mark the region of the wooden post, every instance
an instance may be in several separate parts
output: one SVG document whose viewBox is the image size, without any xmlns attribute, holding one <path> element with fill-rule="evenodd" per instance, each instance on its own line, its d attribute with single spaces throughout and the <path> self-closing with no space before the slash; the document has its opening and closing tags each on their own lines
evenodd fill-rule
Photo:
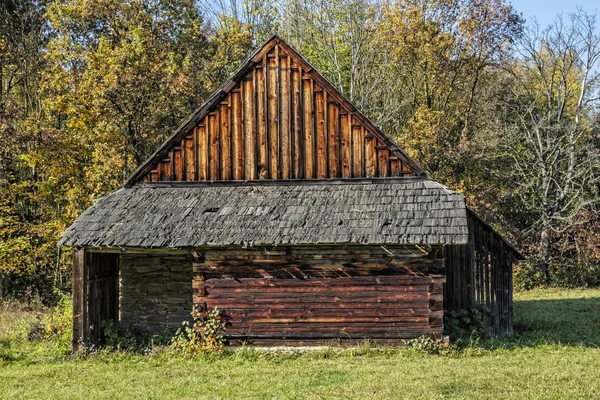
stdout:
<svg viewBox="0 0 600 400">
<path fill-rule="evenodd" d="M 85 249 L 74 250 L 73 257 L 72 294 L 73 296 L 73 329 L 72 348 L 73 352 L 82 350 L 82 346 L 86 343 L 86 334 L 85 330 L 87 317 L 85 276 L 86 272 L 86 254 Z"/>
</svg>

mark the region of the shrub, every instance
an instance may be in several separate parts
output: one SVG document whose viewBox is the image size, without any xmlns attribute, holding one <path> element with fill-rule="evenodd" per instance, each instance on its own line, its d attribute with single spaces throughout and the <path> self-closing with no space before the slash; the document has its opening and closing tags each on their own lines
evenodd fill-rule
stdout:
<svg viewBox="0 0 600 400">
<path fill-rule="evenodd" d="M 421 353 L 430 354 L 438 354 L 442 353 L 443 349 L 446 347 L 442 341 L 438 339 L 434 339 L 429 336 L 422 336 L 416 339 L 408 341 L 406 347 L 410 349 L 415 350 Z"/>
<path fill-rule="evenodd" d="M 137 334 L 128 330 L 125 331 L 119 330 L 117 325 L 112 320 L 102 321 L 102 341 L 97 348 L 109 351 L 115 350 L 118 351 L 124 350 L 144 354 L 151 354 L 155 352 L 155 347 L 166 344 L 171 339 L 166 335 L 149 335 Z"/>
<path fill-rule="evenodd" d="M 224 334 L 226 330 L 226 322 L 217 307 L 210 311 L 199 305 L 195 305 L 192 314 L 194 322 L 190 328 L 189 322 L 185 321 L 182 327 L 176 333 L 171 342 L 173 348 L 188 353 L 192 354 L 212 352 L 222 352 L 225 344 Z"/>
<path fill-rule="evenodd" d="M 71 352 L 72 332 L 72 322 L 73 308 L 71 296 L 55 290 L 55 296 L 59 299 L 57 305 L 52 308 L 51 313 L 43 318 L 41 324 L 33 327 L 29 335 L 30 339 L 34 339 L 40 336 L 50 345 L 49 351 L 54 355 L 67 355 Z M 43 330 L 40 335 L 39 329 Z"/>
<path fill-rule="evenodd" d="M 487 336 L 488 332 L 486 328 L 485 321 L 489 311 L 484 304 L 478 304 L 473 307 L 468 309 L 455 310 L 445 311 L 444 316 L 444 331 L 453 341 L 458 342 L 470 341 L 474 338 L 482 338 Z"/>
</svg>

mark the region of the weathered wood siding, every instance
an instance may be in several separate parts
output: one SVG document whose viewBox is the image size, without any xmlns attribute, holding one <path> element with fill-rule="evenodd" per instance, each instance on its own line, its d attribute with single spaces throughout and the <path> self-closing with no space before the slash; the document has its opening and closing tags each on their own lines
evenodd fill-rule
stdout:
<svg viewBox="0 0 600 400">
<path fill-rule="evenodd" d="M 443 315 L 442 302 L 444 276 L 439 274 L 443 267 L 443 260 L 430 259 L 425 252 L 405 247 L 387 248 L 360 246 L 347 248 L 291 248 L 268 251 L 257 249 L 233 251 L 206 250 L 203 254 L 203 261 L 194 263 L 194 303 L 210 308 L 217 307 L 223 312 L 228 322 L 227 338 L 234 342 L 247 340 L 259 343 L 320 341 L 335 339 L 359 340 L 364 338 L 387 341 L 418 337 L 422 335 L 441 336 Z"/>
<path fill-rule="evenodd" d="M 407 157 L 295 52 L 282 42 L 267 45 L 243 75 L 234 80 L 221 99 L 206 112 L 186 135 L 173 145 L 163 158 L 147 169 L 141 179 L 146 182 L 277 179 L 302 179 L 411 176 L 415 174 Z"/>
<path fill-rule="evenodd" d="M 465 245 L 445 245 L 446 283 L 444 289 L 444 309 L 449 310 L 469 309 L 478 304 L 484 304 L 490 312 L 485 317 L 485 322 L 491 334 L 498 336 L 504 336 L 512 332 L 513 305 L 512 274 L 512 268 L 514 257 L 514 252 L 501 237 L 472 213 L 468 211 L 469 242 Z"/>
</svg>

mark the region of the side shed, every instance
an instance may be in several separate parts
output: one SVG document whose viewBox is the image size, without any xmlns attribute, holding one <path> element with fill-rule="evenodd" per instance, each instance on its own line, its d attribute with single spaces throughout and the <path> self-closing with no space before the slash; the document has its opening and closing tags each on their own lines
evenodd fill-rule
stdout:
<svg viewBox="0 0 600 400">
<path fill-rule="evenodd" d="M 119 190 L 95 202 L 64 233 L 59 244 L 75 247 L 73 277 L 74 311 L 74 346 L 101 340 L 99 327 L 104 320 L 112 320 L 124 329 L 157 333 L 175 329 L 188 318 L 193 304 L 220 308 L 228 320 L 227 338 L 232 342 L 271 343 L 312 343 L 321 341 L 366 339 L 387 342 L 427 335 L 441 337 L 444 309 L 470 308 L 477 302 L 485 302 L 491 310 L 487 320 L 492 332 L 501 336 L 512 331 L 512 262 L 521 255 L 467 207 L 463 196 L 428 178 L 419 165 L 373 124 L 282 39 L 274 36 L 216 93 L 182 125 L 166 143 Z"/>
</svg>

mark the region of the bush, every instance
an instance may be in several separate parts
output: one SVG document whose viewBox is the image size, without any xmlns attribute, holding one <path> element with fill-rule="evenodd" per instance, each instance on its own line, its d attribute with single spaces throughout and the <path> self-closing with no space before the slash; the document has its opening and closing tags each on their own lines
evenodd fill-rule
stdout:
<svg viewBox="0 0 600 400">
<path fill-rule="evenodd" d="M 470 309 L 452 310 L 444 312 L 444 333 L 450 336 L 452 341 L 461 343 L 470 341 L 474 338 L 483 338 L 489 335 L 485 323 L 486 318 L 489 312 L 488 308 L 483 304 L 478 304 Z"/>
<path fill-rule="evenodd" d="M 166 335 L 147 335 L 137 334 L 130 331 L 120 331 L 112 320 L 102 322 L 102 341 L 97 348 L 109 351 L 115 350 L 122 351 L 122 350 L 145 354 L 154 354 L 156 346 L 164 345 L 169 342 L 170 337 Z"/>
<path fill-rule="evenodd" d="M 568 257 L 560 257 L 552 260 L 549 267 L 549 281 L 547 281 L 544 275 L 537 266 L 537 260 L 533 258 L 529 260 L 521 262 L 515 266 L 513 275 L 514 281 L 514 286 L 516 289 L 529 290 L 538 287 L 548 286 L 573 288 L 580 287 L 596 287 L 600 286 L 600 263 L 577 263 L 574 258 Z"/>
<path fill-rule="evenodd" d="M 189 327 L 189 322 L 185 321 L 172 340 L 171 344 L 174 349 L 192 354 L 212 352 L 222 352 L 225 344 L 224 334 L 226 330 L 226 323 L 217 306 L 211 311 L 199 305 L 195 305 L 192 314 L 194 322 L 193 326 Z"/>
<path fill-rule="evenodd" d="M 441 354 L 446 346 L 444 344 L 441 340 L 432 338 L 428 336 L 422 336 L 418 338 L 407 342 L 407 348 L 418 351 L 418 352 L 428 354 Z"/>
<path fill-rule="evenodd" d="M 71 352 L 72 336 L 72 326 L 73 308 L 71 296 L 60 292 L 56 291 L 55 295 L 59 298 L 57 305 L 51 309 L 51 313 L 42 319 L 43 335 L 43 339 L 47 342 L 51 344 L 51 352 L 55 355 L 66 355 Z M 31 338 L 36 338 L 35 326 L 30 333 Z"/>
<path fill-rule="evenodd" d="M 520 262 L 514 266 L 513 273 L 513 284 L 515 288 L 520 289 L 529 290 L 535 287 L 546 285 L 546 277 L 537 265 L 538 265 L 538 261 L 534 257 Z"/>
</svg>

